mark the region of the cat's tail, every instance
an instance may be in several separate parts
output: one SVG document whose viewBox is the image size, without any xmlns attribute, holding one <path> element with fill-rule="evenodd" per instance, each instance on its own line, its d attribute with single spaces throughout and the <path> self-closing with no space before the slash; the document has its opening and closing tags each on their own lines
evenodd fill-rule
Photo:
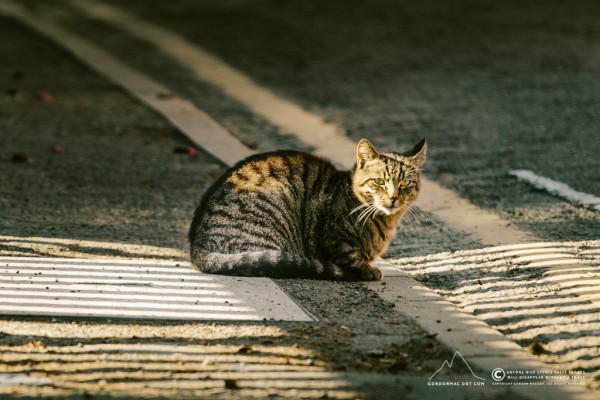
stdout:
<svg viewBox="0 0 600 400">
<path fill-rule="evenodd" d="M 195 268 L 206 273 L 239 276 L 279 278 L 300 278 L 334 280 L 345 279 L 342 269 L 334 265 L 325 265 L 317 260 L 309 259 L 293 253 L 269 250 L 261 251 L 254 251 L 232 254 L 199 251 L 194 250 L 191 255 L 192 263 Z"/>
</svg>

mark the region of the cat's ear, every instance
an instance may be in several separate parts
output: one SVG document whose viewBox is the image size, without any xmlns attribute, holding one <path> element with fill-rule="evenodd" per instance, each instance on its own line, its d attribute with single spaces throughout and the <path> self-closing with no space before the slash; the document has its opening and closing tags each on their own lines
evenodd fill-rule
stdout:
<svg viewBox="0 0 600 400">
<path fill-rule="evenodd" d="M 413 149 L 406 153 L 404 154 L 407 156 L 411 158 L 416 161 L 417 164 L 420 164 L 424 162 L 426 158 L 426 154 L 427 144 L 425 139 L 422 139 L 421 141 L 416 144 L 413 148 Z"/>
<path fill-rule="evenodd" d="M 366 161 L 372 160 L 378 157 L 379 155 L 371 143 L 366 139 L 361 139 L 357 146 L 357 164 L 362 167 Z"/>
</svg>

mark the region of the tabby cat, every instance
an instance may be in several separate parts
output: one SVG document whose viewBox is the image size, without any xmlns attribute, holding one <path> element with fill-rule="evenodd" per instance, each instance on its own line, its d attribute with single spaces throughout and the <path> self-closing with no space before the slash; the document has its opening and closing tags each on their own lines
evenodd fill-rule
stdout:
<svg viewBox="0 0 600 400">
<path fill-rule="evenodd" d="M 398 221 L 415 200 L 419 192 L 419 169 L 426 153 L 426 143 L 423 139 L 408 153 L 378 153 L 369 140 L 363 139 L 357 145 L 357 162 L 351 171 L 339 171 L 332 163 L 307 153 L 295 151 L 278 151 L 250 156 L 228 170 L 207 190 L 196 210 L 189 234 L 192 264 L 202 272 L 238 276 L 263 276 L 277 278 L 305 278 L 339 280 L 380 280 L 383 273 L 368 264 L 383 252 L 394 235 Z"/>
</svg>

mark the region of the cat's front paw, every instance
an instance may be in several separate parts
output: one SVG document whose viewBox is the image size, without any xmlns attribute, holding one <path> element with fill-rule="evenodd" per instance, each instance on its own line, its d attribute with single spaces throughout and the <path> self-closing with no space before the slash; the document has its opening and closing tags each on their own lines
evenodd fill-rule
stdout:
<svg viewBox="0 0 600 400">
<path fill-rule="evenodd" d="M 383 276 L 383 273 L 377 268 L 368 266 L 365 268 L 361 269 L 360 279 L 366 281 L 375 281 L 382 280 Z"/>
<path fill-rule="evenodd" d="M 327 279 L 336 280 L 343 280 L 345 275 L 344 276 L 344 271 L 339 267 L 337 265 L 331 264 L 327 267 L 326 276 Z"/>
</svg>

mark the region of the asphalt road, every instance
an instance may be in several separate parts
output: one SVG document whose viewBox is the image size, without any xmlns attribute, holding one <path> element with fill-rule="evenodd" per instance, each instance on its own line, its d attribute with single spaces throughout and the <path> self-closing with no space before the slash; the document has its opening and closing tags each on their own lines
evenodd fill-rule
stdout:
<svg viewBox="0 0 600 400">
<path fill-rule="evenodd" d="M 340 126 L 351 139 L 370 138 L 379 148 L 404 149 L 426 136 L 430 147 L 426 175 L 486 209 L 597 266 L 600 214 L 538 191 L 508 175 L 508 170 L 524 168 L 567 184 L 580 191 L 600 196 L 600 93 L 598 53 L 600 43 L 599 6 L 592 1 L 562 2 L 405 2 L 379 0 L 368 2 L 190 1 L 149 2 L 109 0 L 113 4 L 175 32 L 210 51 L 269 89 Z M 21 27 L 6 19 L 3 28 L 27 44 L 5 42 L 3 54 L 10 54 L 11 64 L 4 64 L 5 95 L 3 161 L 7 171 L 0 200 L 6 205 L 1 234 L 19 237 L 38 236 L 62 239 L 54 244 L 11 242 L 2 249 L 9 254 L 151 256 L 162 258 L 186 257 L 185 230 L 201 189 L 222 170 L 222 165 L 201 150 L 195 159 L 172 150 L 189 144 L 174 130 L 104 80 L 99 78 Z M 520 269 L 500 258 L 490 259 L 478 243 L 427 215 L 406 219 L 387 257 L 455 302 L 477 314 L 525 347 L 538 341 L 552 352 L 545 361 L 597 375 L 600 365 L 595 338 L 598 329 L 597 308 L 582 300 L 571 310 L 568 298 L 543 277 L 543 271 Z M 27 7 L 50 17 L 191 100 L 256 151 L 284 148 L 311 149 L 205 83 L 145 41 L 137 40 L 113 26 L 84 16 L 65 1 L 26 1 Z M 402 322 L 402 337 L 427 336 L 399 314 L 392 325 L 373 319 L 354 321 L 349 315 L 341 325 L 325 325 L 320 335 L 337 334 L 347 339 L 349 326 L 359 336 L 349 354 L 386 353 L 398 320 Z M 361 312 L 370 313 L 386 306 L 359 287 L 329 286 L 329 297 L 301 283 L 279 283 L 320 318 L 336 320 L 345 314 L 343 304 L 358 292 L 366 302 Z M 528 307 L 539 307 L 538 296 L 568 308 L 534 315 L 535 321 L 519 315 L 489 314 L 472 304 L 490 304 L 512 296 L 518 299 L 536 298 Z M 376 368 L 350 362 L 322 349 L 340 346 L 339 340 L 316 344 L 326 361 L 355 370 Z M 436 345 L 425 356 L 409 361 L 422 368 L 435 368 L 448 353 Z M 375 353 L 368 345 L 369 327 L 378 324 L 379 347 Z M 490 282 L 499 287 L 470 295 L 468 290 Z M 389 383 L 384 392 L 366 391 L 367 396 L 389 395 L 396 387 Z M 27 153 L 25 163 L 8 159 L 20 151 Z M 64 238 L 95 240 L 94 246 L 68 241 Z M 130 243 L 129 247 L 116 248 L 106 243 Z M 520 314 L 521 308 L 505 305 L 509 312 Z M 58 144 L 64 146 L 64 154 L 51 151 Z M 34 188 L 24 183 L 38 175 Z M 77 345 L 73 340 L 55 345 Z M 337 297 L 334 309 L 326 306 Z"/>
<path fill-rule="evenodd" d="M 148 7 L 145 1 L 112 2 L 172 30 L 211 51 L 267 87 L 340 125 L 352 139 L 367 137 L 383 148 L 405 148 L 425 136 L 430 142 L 430 159 L 425 173 L 477 204 L 500 213 L 503 217 L 550 240 L 597 239 L 600 216 L 535 191 L 506 174 L 509 170 L 523 168 L 565 183 L 582 192 L 600 196 L 600 142 L 598 132 L 600 123 L 599 54 L 600 28 L 596 20 L 600 10 L 594 1 L 557 2 L 427 1 L 416 3 L 379 0 L 366 3 L 358 1 L 330 2 L 309 1 L 282 3 L 277 1 L 215 2 L 174 1 Z"/>
</svg>

